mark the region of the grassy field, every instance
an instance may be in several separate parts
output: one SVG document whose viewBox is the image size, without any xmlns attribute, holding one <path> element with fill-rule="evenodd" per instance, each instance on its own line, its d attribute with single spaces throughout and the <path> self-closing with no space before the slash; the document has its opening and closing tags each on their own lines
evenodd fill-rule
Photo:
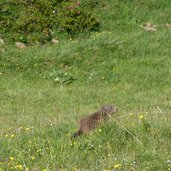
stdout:
<svg viewBox="0 0 171 171">
<path fill-rule="evenodd" d="M 101 27 L 99 32 L 95 32 L 78 35 L 74 38 L 59 36 L 59 45 L 54 45 L 50 44 L 42 45 L 29 46 L 24 49 L 18 49 L 11 43 L 7 41 L 0 47 L 5 49 L 5 52 L 1 52 L 0 61 L 0 171 L 23 170 L 35 171 L 76 170 L 91 170 L 154 171 L 166 171 L 171 170 L 171 69 L 171 30 L 165 26 L 167 23 L 171 23 L 171 0 L 139 0 L 129 1 L 125 0 L 119 1 L 110 0 L 108 1 L 101 1 L 95 6 L 94 11 L 101 22 Z M 78 126 L 77 122 L 81 116 L 95 112 L 102 104 L 113 104 L 117 106 L 119 110 L 110 121 L 98 127 L 94 132 L 89 135 L 85 135 L 77 139 L 71 139 L 71 135 L 76 131 Z M 157 26 L 157 31 L 153 32 L 147 31 L 141 26 L 148 21 Z M 95 1 L 87 0 L 82 3 L 94 3 Z"/>
</svg>

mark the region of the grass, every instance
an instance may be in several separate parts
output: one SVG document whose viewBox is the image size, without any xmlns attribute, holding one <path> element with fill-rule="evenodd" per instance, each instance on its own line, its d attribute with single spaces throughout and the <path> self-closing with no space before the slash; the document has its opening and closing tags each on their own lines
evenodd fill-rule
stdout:
<svg viewBox="0 0 171 171">
<path fill-rule="evenodd" d="M 96 14 L 101 19 L 101 30 L 96 33 L 88 33 L 80 35 L 70 40 L 61 36 L 59 46 L 47 44 L 43 46 L 38 45 L 24 49 L 17 49 L 10 43 L 1 46 L 7 50 L 1 53 L 0 62 L 0 158 L 0 170 L 54 170 L 58 169 L 65 170 L 147 170 L 151 171 L 171 169 L 171 125 L 171 83 L 170 79 L 171 73 L 171 53 L 170 44 L 171 46 L 170 31 L 164 25 L 171 22 L 169 17 L 171 2 L 168 0 L 158 2 L 150 0 L 142 1 L 112 1 L 104 2 L 100 1 L 94 9 Z M 100 126 L 91 134 L 87 136 L 83 136 L 77 139 L 71 139 L 71 135 L 76 131 L 78 118 L 95 111 L 102 105 L 108 103 L 116 105 L 119 109 L 118 113 L 107 123 Z M 147 32 L 140 25 L 150 21 L 158 26 L 156 32 Z M 84 1 L 87 3 L 92 1 Z"/>
</svg>

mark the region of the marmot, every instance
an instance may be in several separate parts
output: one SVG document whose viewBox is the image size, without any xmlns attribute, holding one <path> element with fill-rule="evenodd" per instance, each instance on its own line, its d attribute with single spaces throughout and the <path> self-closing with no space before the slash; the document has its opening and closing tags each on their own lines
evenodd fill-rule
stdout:
<svg viewBox="0 0 171 171">
<path fill-rule="evenodd" d="M 79 120 L 79 130 L 73 134 L 74 139 L 75 138 L 85 133 L 85 134 L 90 132 L 98 126 L 101 122 L 106 121 L 110 118 L 113 113 L 117 112 L 118 109 L 115 107 L 111 105 L 104 105 L 106 106 L 102 106 L 99 111 L 96 112 L 87 116 L 83 117 Z"/>
</svg>

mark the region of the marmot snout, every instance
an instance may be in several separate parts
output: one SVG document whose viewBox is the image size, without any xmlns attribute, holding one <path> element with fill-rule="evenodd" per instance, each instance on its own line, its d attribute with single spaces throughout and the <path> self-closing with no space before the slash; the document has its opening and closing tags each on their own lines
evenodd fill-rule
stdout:
<svg viewBox="0 0 171 171">
<path fill-rule="evenodd" d="M 118 109 L 114 106 L 110 105 L 104 105 L 106 106 L 102 106 L 99 111 L 96 112 L 87 116 L 81 118 L 79 122 L 79 130 L 75 133 L 74 133 L 73 137 L 77 137 L 81 135 L 81 134 L 88 133 L 90 132 L 98 126 L 101 122 L 106 121 L 110 118 L 112 114 L 117 112 Z"/>
</svg>

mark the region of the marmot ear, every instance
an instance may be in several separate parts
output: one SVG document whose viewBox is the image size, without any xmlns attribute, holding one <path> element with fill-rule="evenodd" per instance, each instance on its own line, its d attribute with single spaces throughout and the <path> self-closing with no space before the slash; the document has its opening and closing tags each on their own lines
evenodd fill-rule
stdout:
<svg viewBox="0 0 171 171">
<path fill-rule="evenodd" d="M 103 105 L 101 108 L 103 111 L 108 110 L 108 106 L 107 105 Z"/>
</svg>

